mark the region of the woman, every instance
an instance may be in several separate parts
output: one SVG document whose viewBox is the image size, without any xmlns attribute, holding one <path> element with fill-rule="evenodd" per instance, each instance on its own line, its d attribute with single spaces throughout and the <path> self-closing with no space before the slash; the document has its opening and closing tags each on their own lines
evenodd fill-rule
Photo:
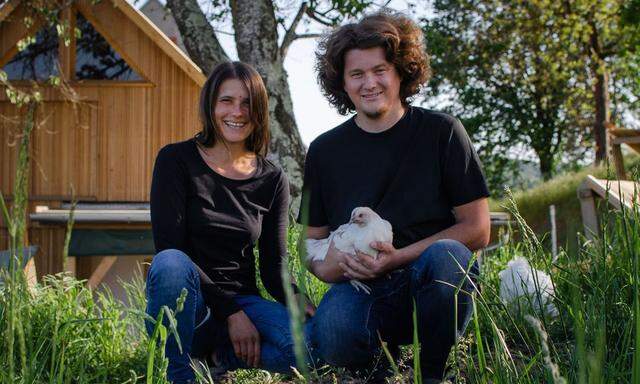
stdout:
<svg viewBox="0 0 640 384">
<path fill-rule="evenodd" d="M 257 367 L 278 372 L 288 372 L 295 362 L 283 288 L 280 271 L 286 251 L 289 193 L 288 181 L 281 169 L 265 158 L 269 140 L 267 93 L 259 74 L 246 63 L 233 62 L 217 65 L 205 83 L 200 95 L 200 112 L 203 128 L 193 139 L 168 145 L 160 150 L 155 163 L 151 192 L 151 219 L 156 252 L 147 277 L 147 313 L 154 318 L 164 304 L 173 309 L 183 287 L 188 293 L 184 308 L 177 316 L 182 353 L 172 335 L 166 345 L 166 355 L 169 360 L 168 379 L 175 383 L 189 382 L 194 379 L 189 357 L 213 353 L 224 368 Z M 267 290 L 279 303 L 262 299 L 257 289 L 253 250 L 256 240 L 259 246 L 260 277 Z"/>
</svg>

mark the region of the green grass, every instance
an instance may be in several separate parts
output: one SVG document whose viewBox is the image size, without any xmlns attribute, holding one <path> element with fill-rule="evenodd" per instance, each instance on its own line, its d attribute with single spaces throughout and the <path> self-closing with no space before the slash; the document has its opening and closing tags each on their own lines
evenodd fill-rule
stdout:
<svg viewBox="0 0 640 384">
<path fill-rule="evenodd" d="M 629 382 L 638 377 L 638 330 L 640 326 L 638 314 L 638 258 L 640 251 L 640 230 L 637 213 L 614 214 L 603 241 L 588 244 L 573 255 L 563 251 L 555 264 L 551 264 L 549 256 L 534 238 L 505 246 L 484 257 L 481 278 L 482 291 L 476 298 L 475 314 L 465 335 L 450 356 L 450 372 L 455 374 L 454 383 L 526 383 L 559 382 L 563 378 L 572 383 L 616 383 Z M 161 347 L 152 352 L 155 362 L 147 372 L 151 344 L 144 330 L 144 287 L 141 277 L 126 285 L 131 307 L 127 308 L 107 293 L 97 294 L 88 290 L 83 284 L 67 276 L 50 276 L 33 289 L 23 291 L 19 306 L 13 310 L 24 338 L 25 352 L 14 347 L 14 357 L 8 356 L 6 347 L 0 350 L 0 383 L 144 383 L 151 371 L 154 383 L 162 383 L 166 361 L 162 360 Z M 540 323 L 533 328 L 523 313 L 511 313 L 498 297 L 499 283 L 498 272 L 516 255 L 525 255 L 533 265 L 550 273 L 556 287 L 556 305 L 561 312 L 558 318 L 550 319 L 533 312 Z M 251 383 L 303 381 L 255 370 L 231 373 L 225 382 Z M 349 376 L 342 370 L 324 370 L 307 374 L 312 381 L 341 382 Z M 410 382 L 413 352 L 409 346 L 403 353 L 404 358 L 397 364 L 401 372 L 398 381 Z M 0 329 L 7 330 L 10 291 L 3 289 L 0 293 Z M 295 242 L 300 229 L 292 229 L 290 245 L 292 275 L 296 276 L 300 269 Z M 308 276 L 307 289 L 312 299 L 317 303 L 327 286 Z M 11 359 L 16 363 L 11 376 L 8 364 Z M 7 345 L 7 334 L 3 333 L 2 344 Z M 14 335 L 17 346 L 19 337 Z"/>
<path fill-rule="evenodd" d="M 484 257 L 480 283 L 483 291 L 476 298 L 475 314 L 465 335 L 450 356 L 450 372 L 455 373 L 454 383 L 523 383 L 560 382 L 564 379 L 571 383 L 627 383 L 638 377 L 638 332 L 640 325 L 638 314 L 638 259 L 640 251 L 640 230 L 637 213 L 614 214 L 605 237 L 599 242 L 589 243 L 573 256 L 563 251 L 555 264 L 551 264 L 550 257 L 534 238 L 504 247 Z M 24 295 L 19 308 L 15 308 L 25 341 L 26 348 L 23 369 L 19 351 L 15 351 L 16 372 L 9 377 L 7 349 L 0 350 L 0 382 L 5 383 L 140 383 L 147 382 L 147 365 L 151 343 L 144 330 L 144 287 L 141 277 L 126 285 L 130 307 L 125 307 L 107 293 L 95 294 L 70 277 L 59 275 L 50 277 Z M 531 313 L 540 323 L 527 320 L 524 313 L 513 313 L 500 301 L 498 272 L 516 255 L 525 255 L 537 268 L 551 272 L 556 288 L 556 305 L 561 313 L 557 319 L 549 319 L 538 313 Z M 252 383 L 303 381 L 255 370 L 230 373 L 225 382 Z M 349 376 L 342 370 L 325 370 L 308 374 L 312 381 L 341 382 Z M 397 381 L 411 382 L 412 348 L 406 348 L 398 365 L 401 373 Z M 156 349 L 152 369 L 154 383 L 162 383 L 165 368 L 160 349 Z M 9 293 L 4 289 L 0 293 L 0 328 L 6 330 Z M 311 277 L 307 283 L 311 298 L 317 302 L 327 287 Z M 293 256 L 290 261 L 294 277 L 299 264 Z M 291 235 L 294 240 L 300 231 L 293 229 Z M 296 257 L 296 247 L 289 249 Z M 3 333 L 3 346 L 8 341 Z"/>
</svg>

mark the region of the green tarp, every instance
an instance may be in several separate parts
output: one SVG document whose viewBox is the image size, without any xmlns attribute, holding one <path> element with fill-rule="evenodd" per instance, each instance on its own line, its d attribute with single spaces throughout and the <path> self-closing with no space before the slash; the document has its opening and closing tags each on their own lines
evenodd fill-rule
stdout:
<svg viewBox="0 0 640 384">
<path fill-rule="evenodd" d="M 114 229 L 110 230 L 102 229 L 74 229 L 70 240 L 69 251 L 69 256 L 95 256 L 118 255 L 151 255 L 155 254 L 155 250 L 153 242 L 152 233 L 150 229 L 135 230 L 124 230 Z"/>
</svg>

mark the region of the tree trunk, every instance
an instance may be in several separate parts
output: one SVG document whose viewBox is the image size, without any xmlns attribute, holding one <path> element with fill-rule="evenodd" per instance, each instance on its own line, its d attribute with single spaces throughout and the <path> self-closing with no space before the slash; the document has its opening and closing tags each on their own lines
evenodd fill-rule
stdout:
<svg viewBox="0 0 640 384">
<path fill-rule="evenodd" d="M 197 0 L 167 0 L 166 5 L 171 12 L 175 20 L 189 55 L 192 60 L 199 66 L 206 76 L 218 63 L 229 60 L 218 40 L 212 27 L 198 4 Z"/>
<path fill-rule="evenodd" d="M 591 67 L 595 82 L 593 89 L 595 106 L 594 137 L 596 144 L 596 165 L 606 161 L 608 154 L 608 141 L 606 129 L 610 119 L 609 94 L 608 90 L 609 82 L 609 76 L 604 57 L 597 27 L 594 21 L 589 22 L 591 29 L 591 33 L 589 45 L 589 49 L 591 53 L 592 61 Z"/>
<path fill-rule="evenodd" d="M 535 150 L 539 160 L 539 169 L 542 177 L 544 181 L 550 180 L 554 174 L 554 165 L 553 154 L 546 150 Z"/>
<path fill-rule="evenodd" d="M 269 94 L 270 126 L 271 133 L 270 158 L 278 162 L 285 170 L 289 178 L 292 196 L 296 198 L 293 207 L 297 207 L 302 185 L 304 159 L 306 150 L 299 134 L 295 120 L 287 77 L 283 64 L 284 58 L 280 56 L 278 44 L 277 25 L 275 14 L 272 2 L 268 0 L 232 0 L 231 4 L 236 46 L 240 60 L 251 64 L 262 76 Z"/>
<path fill-rule="evenodd" d="M 608 138 L 606 128 L 610 121 L 610 104 L 608 88 L 609 82 L 609 75 L 605 64 L 602 62 L 594 66 L 594 75 L 595 79 L 594 90 L 595 109 L 594 136 L 596 144 L 596 165 L 606 161 L 608 156 Z"/>
<path fill-rule="evenodd" d="M 184 42 L 184 45 L 191 58 L 202 70 L 206 77 L 217 64 L 230 60 L 217 38 L 215 32 L 209 23 L 206 16 L 198 4 L 198 0 L 167 0 L 167 7 L 172 13 Z"/>
</svg>

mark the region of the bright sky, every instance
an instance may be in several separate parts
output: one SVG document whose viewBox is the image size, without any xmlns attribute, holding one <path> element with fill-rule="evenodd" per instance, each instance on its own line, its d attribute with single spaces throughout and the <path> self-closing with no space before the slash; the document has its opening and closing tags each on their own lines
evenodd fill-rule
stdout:
<svg viewBox="0 0 640 384">
<path fill-rule="evenodd" d="M 314 54 L 319 39 L 298 39 L 291 44 L 284 63 L 288 76 L 296 121 L 304 143 L 308 146 L 310 142 L 320 134 L 336 126 L 348 118 L 348 116 L 341 116 L 333 109 L 322 95 L 316 80 L 316 75 L 314 69 Z M 237 54 L 233 37 L 226 34 L 217 33 L 218 39 L 225 50 L 232 60 L 237 60 Z M 402 0 L 392 0 L 388 7 L 408 14 L 406 2 Z M 227 31 L 231 31 L 231 25 L 217 26 L 214 27 Z M 146 0 L 139 0 L 136 5 L 138 8 L 145 4 Z M 297 31 L 301 33 L 305 26 L 301 26 Z M 318 27 L 313 26 L 313 32 L 319 31 Z"/>
</svg>

